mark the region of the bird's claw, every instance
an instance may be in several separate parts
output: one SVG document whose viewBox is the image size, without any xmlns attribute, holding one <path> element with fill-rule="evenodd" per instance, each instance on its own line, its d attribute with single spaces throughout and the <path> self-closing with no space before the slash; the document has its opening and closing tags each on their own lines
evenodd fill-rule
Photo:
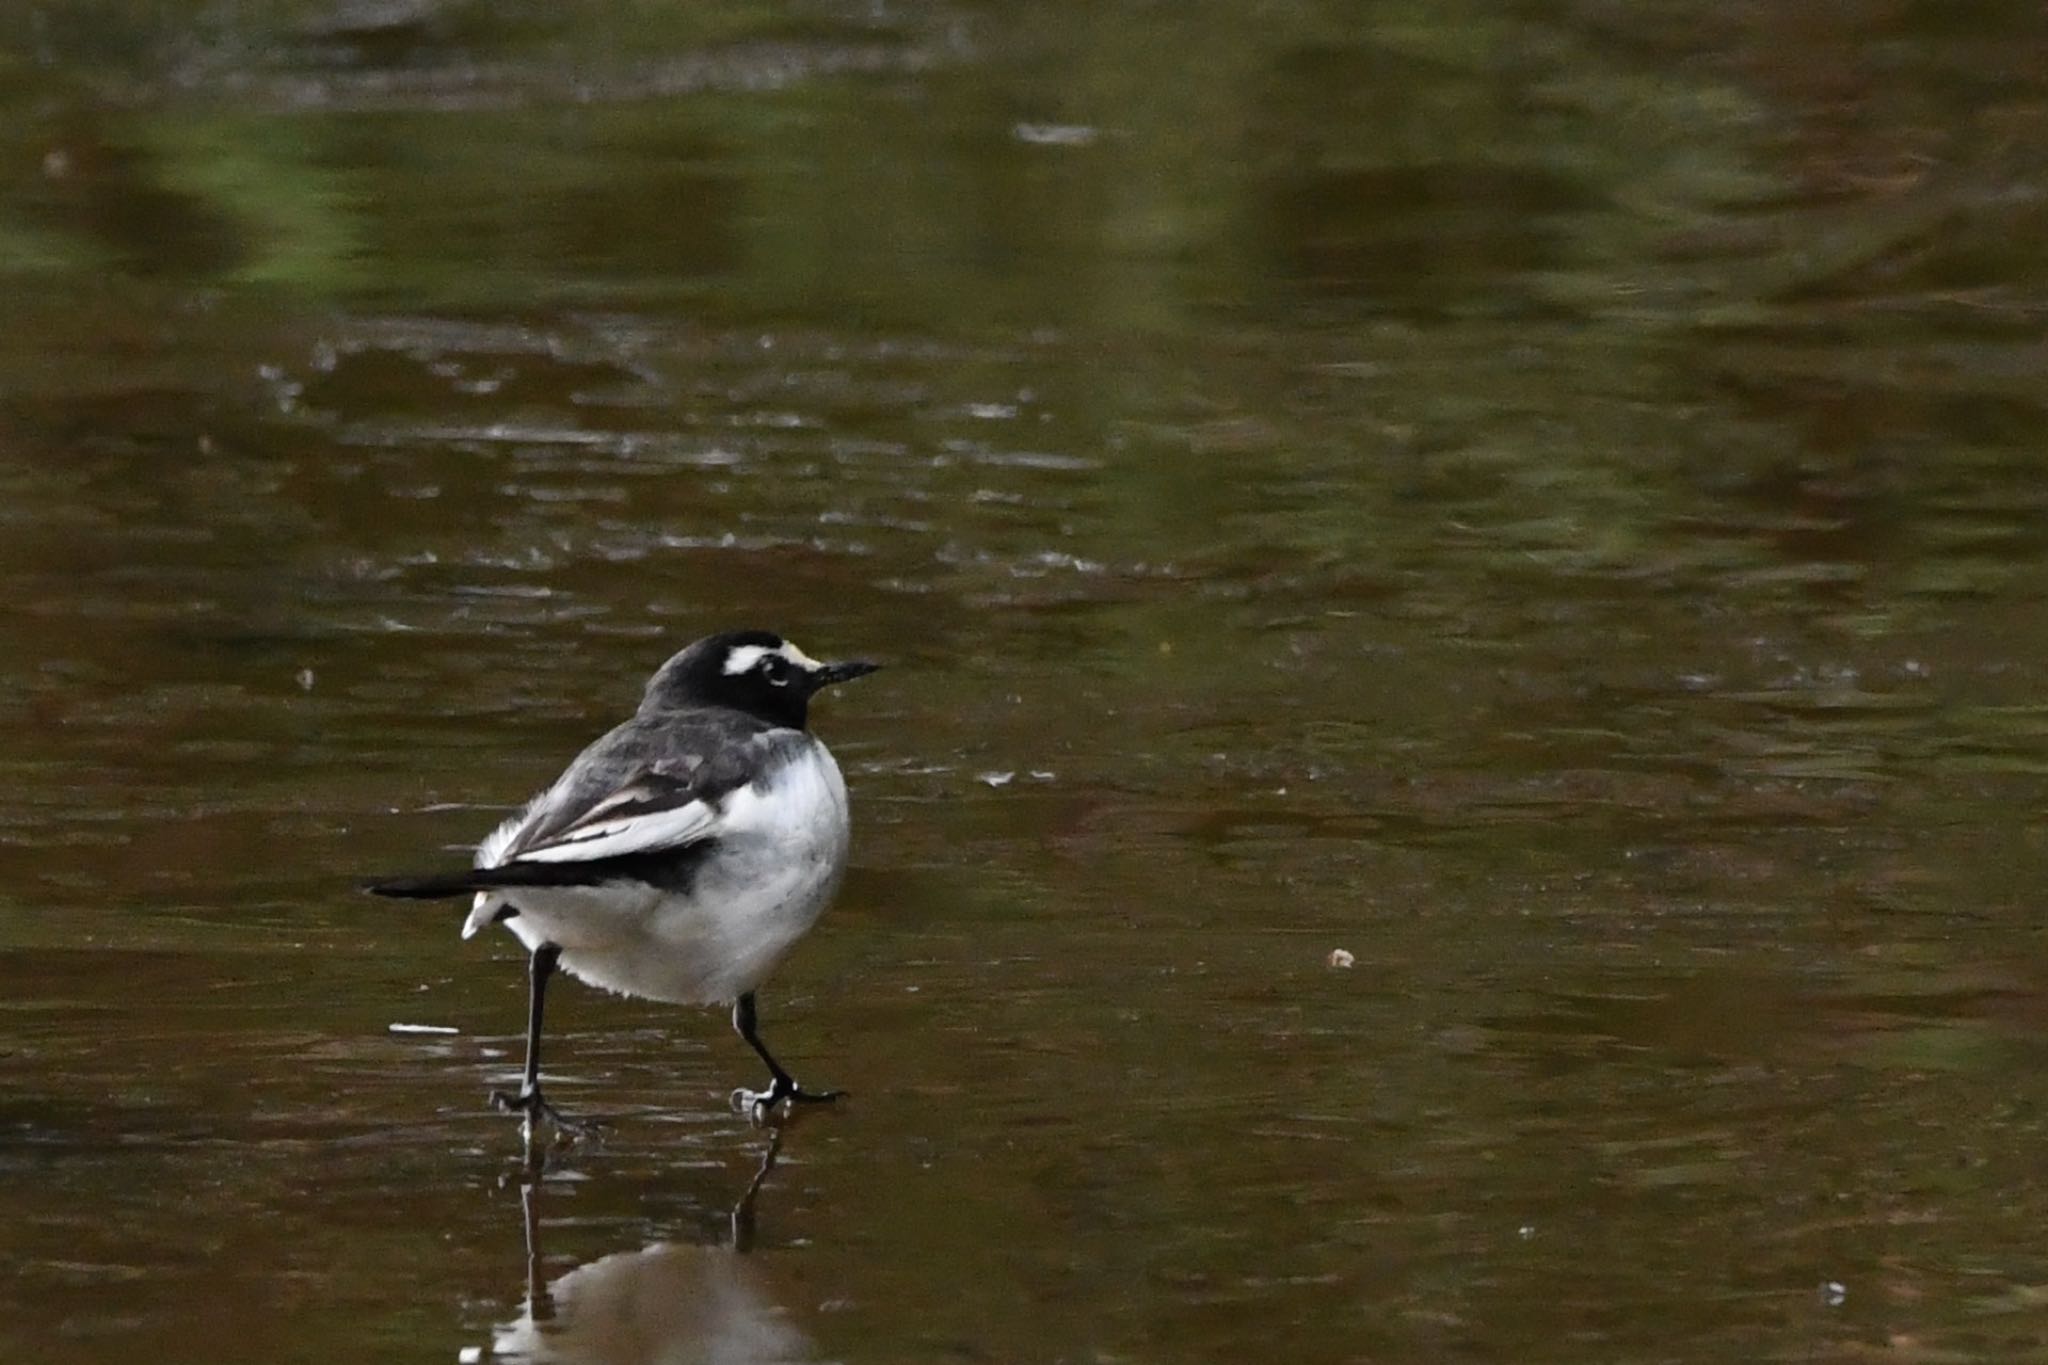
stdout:
<svg viewBox="0 0 2048 1365">
<path fill-rule="evenodd" d="M 755 1091 L 743 1087 L 735 1089 L 729 1098 L 733 1112 L 746 1116 L 757 1125 L 765 1122 L 778 1107 L 787 1101 L 792 1109 L 799 1104 L 823 1104 L 835 1102 L 848 1093 L 841 1090 L 817 1092 L 807 1091 L 794 1083 L 778 1077 L 766 1091 Z"/>
<path fill-rule="evenodd" d="M 600 1121 L 592 1119 L 573 1119 L 564 1115 L 545 1099 L 537 1088 L 515 1094 L 501 1090 L 490 1091 L 490 1103 L 500 1113 L 520 1113 L 530 1134 L 537 1119 L 545 1119 L 559 1132 L 577 1138 L 593 1136 L 605 1126 Z"/>
</svg>

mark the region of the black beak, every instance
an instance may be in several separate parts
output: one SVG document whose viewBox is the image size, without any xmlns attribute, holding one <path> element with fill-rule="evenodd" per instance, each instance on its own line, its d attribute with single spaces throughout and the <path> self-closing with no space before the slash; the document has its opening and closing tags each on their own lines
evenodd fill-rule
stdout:
<svg viewBox="0 0 2048 1365">
<path fill-rule="evenodd" d="M 852 660 L 824 664 L 811 674 L 811 689 L 814 693 L 826 687 L 845 682 L 875 672 L 882 666 L 878 663 L 865 660 Z"/>
</svg>

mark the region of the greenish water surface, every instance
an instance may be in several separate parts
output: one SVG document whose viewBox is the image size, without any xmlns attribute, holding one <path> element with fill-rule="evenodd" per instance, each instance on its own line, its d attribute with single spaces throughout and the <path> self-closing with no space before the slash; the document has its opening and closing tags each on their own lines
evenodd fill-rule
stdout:
<svg viewBox="0 0 2048 1365">
<path fill-rule="evenodd" d="M 2039 14 L 2020 6 L 1111 4 L 84 3 L 0 11 L 0 1357 L 27 1362 L 554 1361 L 2006 1361 L 2048 1358 L 2048 991 L 2039 797 L 2048 774 L 2048 101 Z M 551 1094 L 614 1125 L 531 1180 L 484 1092 L 517 1073 L 526 986 L 509 936 L 458 942 L 459 910 L 368 901 L 357 879 L 449 861 L 633 703 L 646 672 L 689 637 L 737 624 L 890 665 L 815 713 L 853 788 L 856 864 L 840 900 L 761 996 L 766 1032 L 803 1078 L 854 1098 L 791 1126 L 751 1201 L 770 1138 L 725 1109 L 755 1067 L 719 1014 L 613 999 L 568 983 L 551 1000 Z"/>
</svg>

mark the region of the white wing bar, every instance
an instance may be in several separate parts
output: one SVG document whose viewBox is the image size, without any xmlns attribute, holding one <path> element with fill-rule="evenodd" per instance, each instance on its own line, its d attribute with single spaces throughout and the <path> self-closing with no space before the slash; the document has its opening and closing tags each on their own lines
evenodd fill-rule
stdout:
<svg viewBox="0 0 2048 1365">
<path fill-rule="evenodd" d="M 518 852 L 513 862 L 571 863 L 596 860 L 687 845 L 709 837 L 721 821 L 719 809 L 699 799 L 680 806 L 581 825 L 546 845 Z"/>
</svg>

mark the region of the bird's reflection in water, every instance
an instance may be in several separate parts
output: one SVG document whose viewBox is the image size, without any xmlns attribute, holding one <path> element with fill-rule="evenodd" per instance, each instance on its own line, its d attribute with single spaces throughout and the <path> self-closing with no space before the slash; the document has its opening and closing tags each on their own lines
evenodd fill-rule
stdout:
<svg viewBox="0 0 2048 1365">
<path fill-rule="evenodd" d="M 814 1359 L 812 1343 L 768 1293 L 756 1262 L 746 1254 L 752 1246 L 755 1202 L 780 1150 L 781 1135 L 777 1131 L 746 1190 L 730 1215 L 730 1243 L 703 1245 L 657 1243 L 635 1251 L 615 1253 L 576 1268 L 550 1283 L 543 1282 L 539 1180 L 523 1184 L 528 1286 L 524 1313 L 495 1332 L 489 1359 L 545 1362 L 555 1365 L 736 1365 L 740 1362 L 796 1362 Z"/>
</svg>

